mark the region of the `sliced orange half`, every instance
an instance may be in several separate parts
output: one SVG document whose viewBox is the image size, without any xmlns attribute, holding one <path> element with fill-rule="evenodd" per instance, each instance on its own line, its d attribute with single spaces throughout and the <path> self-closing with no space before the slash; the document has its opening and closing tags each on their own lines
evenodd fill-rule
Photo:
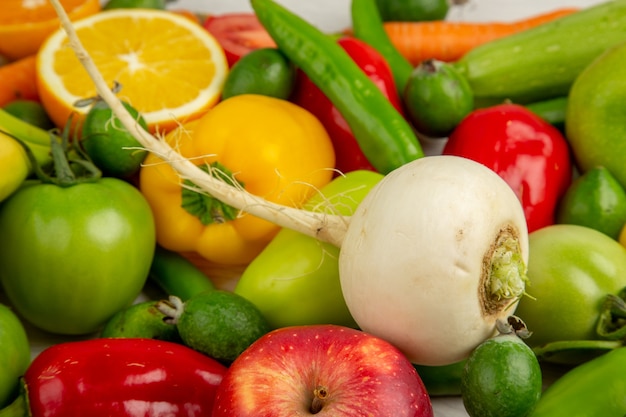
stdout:
<svg viewBox="0 0 626 417">
<path fill-rule="evenodd" d="M 1 0 L 2 8 L 0 14 L 0 55 L 11 61 L 35 54 L 45 39 L 59 27 L 59 22 L 54 9 L 49 0 Z M 72 20 L 95 14 L 101 10 L 100 0 L 59 0 Z"/>
<path fill-rule="evenodd" d="M 102 12 L 74 22 L 74 26 L 83 45 L 110 87 L 118 83 L 121 87 L 117 96 L 130 104 L 142 114 L 152 132 L 166 132 L 178 125 L 197 118 L 218 102 L 229 69 L 223 49 L 215 38 L 200 25 L 179 14 L 161 10 L 147 9 L 115 9 Z M 79 124 L 90 107 L 75 107 L 76 102 L 98 95 L 93 82 L 70 48 L 66 34 L 62 29 L 49 37 L 41 47 L 37 56 L 37 77 L 40 100 L 53 121 L 58 127 L 63 127 L 72 113 L 74 122 Z"/>
</svg>

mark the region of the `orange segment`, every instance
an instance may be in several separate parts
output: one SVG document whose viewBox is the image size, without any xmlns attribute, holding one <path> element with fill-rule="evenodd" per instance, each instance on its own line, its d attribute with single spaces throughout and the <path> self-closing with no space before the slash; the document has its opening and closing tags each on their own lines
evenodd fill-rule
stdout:
<svg viewBox="0 0 626 417">
<path fill-rule="evenodd" d="M 197 118 L 218 101 L 228 70 L 228 66 L 223 49 L 211 34 L 198 24 L 178 14 L 160 10 L 138 9 L 117 9 L 103 12 L 74 22 L 78 36 L 110 87 L 116 82 L 120 84 L 119 98 L 128 102 L 143 115 L 151 131 L 167 132 L 179 124 Z M 49 37 L 42 46 L 37 57 L 38 89 L 42 103 L 56 125 L 63 128 L 73 111 L 77 114 L 77 122 L 87 113 L 88 107 L 75 107 L 74 102 L 97 95 L 92 81 L 70 47 L 65 32 L 60 30 Z"/>
<path fill-rule="evenodd" d="M 0 54 L 9 60 L 16 60 L 20 58 L 35 54 L 45 39 L 59 27 L 59 21 L 49 0 L 2 0 L 2 10 L 0 14 Z M 101 11 L 100 0 L 60 0 L 71 20 L 74 20 L 94 14 Z"/>
</svg>

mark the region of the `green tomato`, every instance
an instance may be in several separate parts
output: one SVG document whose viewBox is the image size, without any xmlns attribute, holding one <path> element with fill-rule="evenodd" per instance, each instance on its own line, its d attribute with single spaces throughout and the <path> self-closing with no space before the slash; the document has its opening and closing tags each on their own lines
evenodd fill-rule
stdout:
<svg viewBox="0 0 626 417">
<path fill-rule="evenodd" d="M 339 248 L 288 229 L 282 229 L 264 250 L 247 266 L 233 291 L 249 300 L 258 307 L 273 328 L 285 327 L 293 325 L 324 324 L 333 324 L 357 327 L 345 303 L 341 289 L 339 277 L 338 262 Z M 369 191 L 384 176 L 370 171 L 351 171 L 344 176 L 338 177 L 321 190 L 321 195 L 317 195 L 307 202 L 306 208 L 315 211 L 327 210 L 334 213 L 350 215 Z"/>
<path fill-rule="evenodd" d="M 0 206 L 0 279 L 9 301 L 27 321 L 46 331 L 61 334 L 86 334 L 95 331 L 115 313 L 133 302 L 140 292 L 148 276 L 155 245 L 155 228 L 151 209 L 139 191 L 127 182 L 114 178 L 102 178 L 95 182 L 85 182 L 65 187 L 33 181 L 20 189 Z"/>
<path fill-rule="evenodd" d="M 30 363 L 30 350 L 29 343 L 26 332 L 21 322 L 15 313 L 7 306 L 0 304 L 0 409 L 7 405 L 17 396 L 19 388 L 19 379 L 26 370 Z"/>
<path fill-rule="evenodd" d="M 530 284 L 527 288 L 528 296 L 522 298 L 518 306 L 515 314 L 523 320 L 532 334 L 526 341 L 532 347 L 538 347 L 549 342 L 591 340 L 597 339 L 596 326 L 605 297 L 609 294 L 616 294 L 626 286 L 626 249 L 613 239 L 601 232 L 584 226 L 564 224 L 550 226 L 537 230 L 529 235 L 529 253 L 528 276 Z M 570 358 L 554 359 L 555 362 L 578 362 L 579 358 L 575 355 Z"/>
</svg>

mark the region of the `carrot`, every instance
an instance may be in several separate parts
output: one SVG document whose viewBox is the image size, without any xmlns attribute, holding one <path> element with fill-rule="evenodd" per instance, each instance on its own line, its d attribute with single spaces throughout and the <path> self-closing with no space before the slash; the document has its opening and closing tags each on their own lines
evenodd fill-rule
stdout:
<svg viewBox="0 0 626 417">
<path fill-rule="evenodd" d="M 39 97 L 36 86 L 36 57 L 32 55 L 0 66 L 0 108 L 16 99 L 38 100 Z"/>
<path fill-rule="evenodd" d="M 520 31 L 525 30 L 573 13 L 580 9 L 574 8 L 560 8 L 555 10 L 512 22 L 457 22 L 440 20 L 432 21 L 406 22 L 384 22 L 384 28 L 392 43 L 401 54 L 414 65 L 426 59 L 436 59 L 448 62 L 454 61 L 458 59 L 471 49 L 482 44 Z"/>
</svg>

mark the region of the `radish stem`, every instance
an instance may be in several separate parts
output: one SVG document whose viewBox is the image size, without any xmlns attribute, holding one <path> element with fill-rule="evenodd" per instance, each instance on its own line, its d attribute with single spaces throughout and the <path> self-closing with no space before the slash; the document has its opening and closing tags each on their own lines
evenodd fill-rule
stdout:
<svg viewBox="0 0 626 417">
<path fill-rule="evenodd" d="M 273 223 L 340 247 L 349 223 L 349 218 L 345 216 L 322 214 L 273 203 L 239 188 L 234 187 L 202 171 L 202 169 L 183 157 L 164 141 L 157 138 L 141 127 L 134 118 L 125 108 L 117 96 L 110 90 L 91 57 L 82 44 L 66 12 L 58 0 L 50 0 L 68 37 L 70 46 L 92 80 L 100 97 L 108 104 L 124 126 L 146 150 L 156 154 L 165 161 L 184 179 L 190 180 L 199 188 L 226 204 Z"/>
</svg>

